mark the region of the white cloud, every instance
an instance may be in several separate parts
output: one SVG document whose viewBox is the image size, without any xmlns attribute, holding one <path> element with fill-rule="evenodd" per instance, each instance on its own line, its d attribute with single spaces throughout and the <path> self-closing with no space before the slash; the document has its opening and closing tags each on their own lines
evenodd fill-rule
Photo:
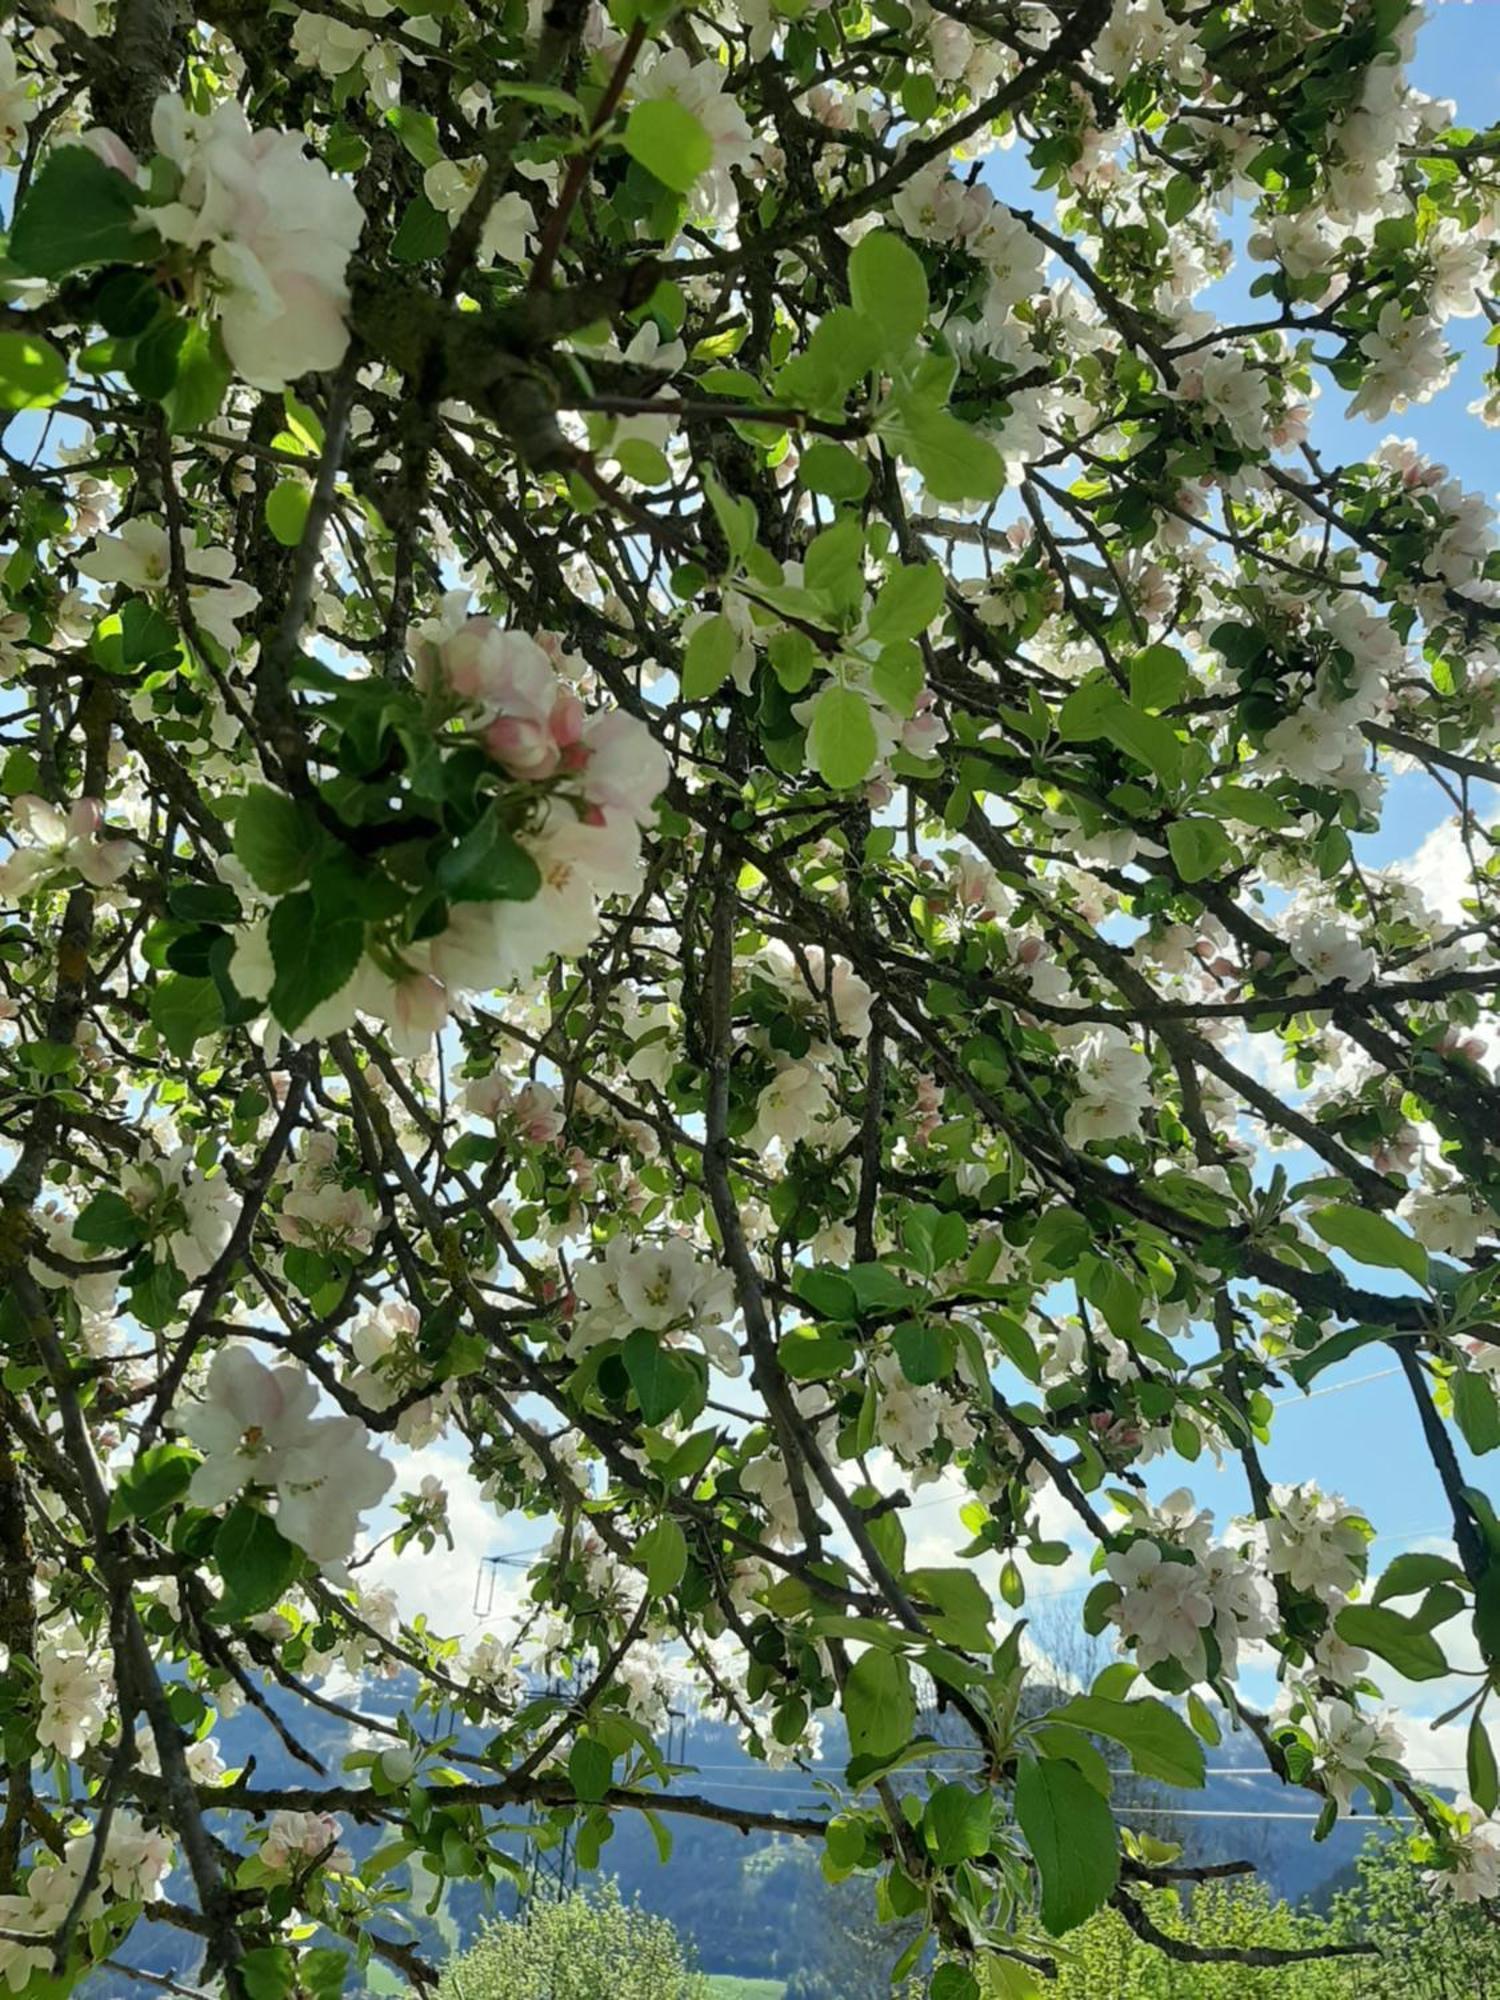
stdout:
<svg viewBox="0 0 1500 2000">
<path fill-rule="evenodd" d="M 1396 865 L 1391 872 L 1417 888 L 1434 912 L 1453 925 L 1467 921 L 1460 904 L 1462 898 L 1471 892 L 1471 863 L 1461 835 L 1461 822 L 1455 815 L 1431 831 L 1412 856 Z M 1475 850 L 1482 861 L 1486 851 L 1481 844 Z"/>
<path fill-rule="evenodd" d="M 486 1559 L 502 1553 L 538 1547 L 550 1534 L 550 1524 L 520 1516 L 502 1516 L 483 1498 L 462 1441 L 441 1442 L 397 1454 L 398 1482 L 393 1495 L 414 1491 L 428 1474 L 440 1479 L 448 1490 L 452 1550 L 440 1543 L 428 1554 L 414 1542 L 399 1555 L 387 1545 L 358 1574 L 362 1584 L 391 1587 L 406 1621 L 422 1613 L 436 1633 L 472 1641 L 484 1630 L 502 1630 L 514 1621 L 524 1585 L 524 1570 L 501 1565 L 486 1568 Z M 383 1515 L 374 1525 L 370 1540 L 378 1540 L 393 1523 Z M 492 1574 L 494 1578 L 494 1604 L 485 1612 Z"/>
</svg>

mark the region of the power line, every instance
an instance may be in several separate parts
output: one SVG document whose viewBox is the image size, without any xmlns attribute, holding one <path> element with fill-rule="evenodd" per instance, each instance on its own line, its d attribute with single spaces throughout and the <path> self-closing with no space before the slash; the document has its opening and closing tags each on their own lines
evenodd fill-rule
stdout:
<svg viewBox="0 0 1500 2000">
<path fill-rule="evenodd" d="M 1265 1811 L 1245 1809 L 1222 1809 L 1158 1807 L 1113 1806 L 1112 1810 L 1118 1814 L 1132 1816 L 1155 1816 L 1186 1820 L 1197 1819 L 1232 1820 L 1271 1820 L 1315 1823 L 1321 1818 L 1320 1814 L 1295 1812 L 1279 1809 Z M 1387 1815 L 1378 1821 L 1373 1816 L 1353 1814 L 1335 1821 L 1335 1825 L 1359 1825 L 1363 1830 L 1378 1824 L 1417 1824 L 1414 1816 Z"/>
<path fill-rule="evenodd" d="M 1319 1813 L 1294 1811 L 1282 1808 L 1202 1808 L 1113 1804 L 1110 1809 L 1122 1817 L 1160 1817 L 1176 1820 L 1273 1821 L 1314 1824 L 1322 1817 Z M 782 1784 L 765 1785 L 727 1784 L 714 1786 L 715 1793 L 747 1793 L 762 1800 L 778 1800 L 785 1804 L 825 1805 L 829 1802 L 807 1784 Z M 1365 1829 L 1380 1823 L 1415 1824 L 1414 1816 L 1351 1814 L 1336 1821 L 1336 1825 L 1358 1825 Z M 664 1809 L 670 1809 L 671 1792 L 660 1795 Z"/>
<path fill-rule="evenodd" d="M 1398 1366 L 1391 1366 L 1349 1381 L 1326 1385 L 1321 1388 L 1300 1392 L 1274 1399 L 1272 1407 L 1279 1408 L 1299 1405 L 1307 1401 L 1361 1387 L 1396 1375 L 1402 1372 Z"/>
<path fill-rule="evenodd" d="M 748 1790 L 765 1793 L 783 1791 L 805 1793 L 819 1782 L 814 1773 L 821 1770 L 838 1771 L 843 1765 L 829 1761 L 811 1766 L 800 1777 L 794 1773 L 767 1771 L 765 1783 L 732 1782 L 716 1785 L 715 1790 Z M 1254 1783 L 1281 1782 L 1269 1768 L 1261 1769 L 1239 1766 L 1206 1767 L 1204 1777 L 1231 1779 L 1238 1778 Z M 1432 1778 L 1463 1773 L 1467 1767 L 1458 1765 L 1410 1766 L 1409 1775 L 1416 1778 Z M 689 1768 L 689 1776 L 713 1775 L 722 1770 L 745 1770 L 745 1766 L 694 1765 Z M 1125 1777 L 1141 1775 L 1128 1766 L 1107 1766 L 1111 1775 Z M 963 1767 L 929 1764 L 922 1767 L 927 1773 L 946 1768 L 960 1773 Z"/>
</svg>

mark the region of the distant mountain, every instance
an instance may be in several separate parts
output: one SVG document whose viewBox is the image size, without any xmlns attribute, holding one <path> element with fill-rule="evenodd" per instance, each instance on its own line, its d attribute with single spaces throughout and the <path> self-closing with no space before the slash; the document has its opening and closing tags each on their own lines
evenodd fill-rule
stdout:
<svg viewBox="0 0 1500 2000">
<path fill-rule="evenodd" d="M 820 1874 L 817 1844 L 665 1814 L 673 1846 L 663 1862 L 651 1825 L 639 1814 L 621 1814 L 600 1856 L 599 1871 L 618 1878 L 623 1894 L 671 1920 L 694 1945 L 705 1970 L 806 1982 L 801 1991 L 836 1991 L 842 2000 L 864 2000 L 866 1971 L 871 1998 L 888 1996 L 887 1969 L 898 1948 L 874 1932 L 865 1882 L 831 1887 Z M 1211 1774 L 1202 1792 L 1186 1793 L 1130 1777 L 1120 1780 L 1121 1817 L 1142 1831 L 1181 1842 L 1189 1861 L 1249 1858 L 1273 1890 L 1293 1901 L 1320 1895 L 1349 1865 L 1375 1822 L 1367 1818 L 1342 1821 L 1321 1846 L 1310 1840 L 1315 1809 L 1308 1794 L 1279 1784 L 1265 1769 L 1256 1744 L 1226 1728 L 1219 1746 L 1207 1753 Z M 792 1816 L 820 1811 L 836 1792 L 848 1747 L 837 1718 L 826 1723 L 821 1754 L 815 1766 L 774 1771 L 742 1750 L 733 1725 L 691 1716 L 676 1725 L 670 1753 L 686 1768 L 673 1788 L 703 1794 L 728 1805 Z M 437 1961 L 472 1938 L 487 1915 L 512 1915 L 518 1898 L 508 1885 L 493 1902 L 477 1884 L 452 1883 L 436 1916 L 416 1906 L 405 1913 L 409 1939 Z M 316 1776 L 294 1758 L 263 1716 L 248 1708 L 216 1732 L 226 1764 L 250 1768 L 254 1783 L 268 1786 L 317 1784 Z M 352 1726 L 323 1712 L 277 1704 L 279 1713 L 335 1779 L 351 1746 Z M 197 1963 L 197 1940 L 161 1925 L 145 1923 L 130 1940 L 131 1961 L 161 1975 L 182 1976 Z M 363 1688 L 348 1704 L 370 1716 L 391 1718 L 409 1701 L 413 1688 L 400 1678 Z M 542 1884 L 573 1881 L 577 1866 L 570 1852 L 552 1851 L 538 1865 Z M 381 1843 L 381 1830 L 348 1823 L 347 1844 L 361 1857 Z M 959 1752 L 960 1736 L 939 1717 L 924 1725 L 942 1741 L 954 1736 L 953 1771 L 973 1767 Z M 191 1900 L 187 1883 L 174 1880 L 168 1892 Z M 819 1984 L 836 1965 L 838 1985 Z M 484 1738 L 473 1731 L 471 1749 L 477 1754 Z"/>
</svg>

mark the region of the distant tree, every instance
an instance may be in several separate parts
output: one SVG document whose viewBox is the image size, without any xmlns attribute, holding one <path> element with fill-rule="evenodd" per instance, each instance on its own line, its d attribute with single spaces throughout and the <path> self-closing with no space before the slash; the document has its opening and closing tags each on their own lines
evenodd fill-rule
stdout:
<svg viewBox="0 0 1500 2000">
<path fill-rule="evenodd" d="M 1117 1911 L 1102 1911 L 1074 1931 L 1056 1957 L 1057 1977 L 1044 1985 L 1048 2000 L 1500 2000 L 1500 1934 L 1485 1909 L 1437 1893 L 1408 1842 L 1376 1836 L 1369 1839 L 1356 1865 L 1353 1884 L 1339 1894 L 1327 1916 L 1278 1900 L 1257 1880 L 1209 1881 L 1191 1891 L 1171 1889 L 1142 1891 L 1140 1908 L 1164 1942 L 1146 1942 Z M 1324 1957 L 1260 1967 L 1244 1961 L 1260 1949 L 1282 1954 L 1319 1953 L 1357 1942 L 1369 1947 L 1367 1955 L 1351 1958 Z M 1174 1956 L 1174 1947 L 1236 1951 L 1240 1962 L 1210 1965 Z M 1012 1982 L 990 1990 L 1004 1997 L 1025 1989 Z"/>
<path fill-rule="evenodd" d="M 1160 1948 L 1144 1942 L 1117 1913 L 1103 1911 L 1074 1933 L 1058 1957 L 1058 1979 L 1047 1987 L 1052 2000 L 1308 2000 L 1366 2000 L 1395 1990 L 1369 1984 L 1372 1961 L 1325 1960 L 1253 1970 L 1242 1964 L 1210 1965 L 1178 1962 Z M 1298 1912 L 1254 1880 L 1203 1883 L 1190 1895 L 1173 1890 L 1149 1891 L 1140 1899 L 1153 1925 L 1167 1937 L 1195 1947 L 1272 1948 L 1282 1951 L 1314 1950 L 1345 1939 L 1342 1928 L 1316 1915 Z"/>
<path fill-rule="evenodd" d="M 1405 1841 L 1371 1837 L 1356 1862 L 1356 1884 L 1333 1898 L 1330 1921 L 1342 1936 L 1366 1938 L 1378 1948 L 1378 1977 L 1357 1987 L 1360 1999 L 1381 2000 L 1500 2000 L 1500 1934 L 1488 1909 L 1435 1893 Z"/>
<path fill-rule="evenodd" d="M 623 1901 L 616 1885 L 609 1881 L 593 1892 L 533 1904 L 522 1918 L 488 1924 L 474 1945 L 445 1969 L 439 1989 L 440 2000 L 612 2000 L 708 2000 L 708 1982 L 690 1966 L 688 1950 L 670 1922 Z"/>
</svg>

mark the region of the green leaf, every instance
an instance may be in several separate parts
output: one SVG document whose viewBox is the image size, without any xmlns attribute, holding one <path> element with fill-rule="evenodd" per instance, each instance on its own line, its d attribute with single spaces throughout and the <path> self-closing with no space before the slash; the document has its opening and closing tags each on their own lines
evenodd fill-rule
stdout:
<svg viewBox="0 0 1500 2000">
<path fill-rule="evenodd" d="M 870 678 L 872 689 L 882 703 L 899 716 L 911 717 L 926 681 L 921 651 L 910 640 L 887 645 L 871 669 Z"/>
<path fill-rule="evenodd" d="M 852 1663 L 841 1697 L 852 1756 L 886 1760 L 907 1747 L 915 1729 L 916 1709 L 910 1673 L 904 1659 L 871 1646 Z"/>
<path fill-rule="evenodd" d="M 296 1984 L 296 1962 L 293 1952 L 283 1944 L 257 1947 L 243 1954 L 239 1961 L 239 1971 L 249 2000 L 285 2000 Z"/>
<path fill-rule="evenodd" d="M 923 1815 L 923 1828 L 929 1850 L 940 1865 L 951 1866 L 968 1859 L 976 1859 L 988 1851 L 991 1841 L 991 1805 L 988 1793 L 975 1791 L 957 1781 L 941 1784 L 928 1800 Z"/>
<path fill-rule="evenodd" d="M 860 1311 L 876 1311 L 908 1308 L 917 1296 L 896 1271 L 881 1263 L 860 1263 L 850 1267 L 845 1275 L 854 1292 Z"/>
<path fill-rule="evenodd" d="M 51 343 L 38 336 L 24 333 L 0 331 L 0 406 L 11 411 L 51 407 L 65 391 L 68 379 L 67 366 L 61 354 Z"/>
<path fill-rule="evenodd" d="M 175 381 L 163 402 L 170 430 L 177 434 L 207 428 L 219 411 L 233 375 L 214 326 L 196 323 L 189 328 L 178 357 Z"/>
<path fill-rule="evenodd" d="M 790 693 L 801 693 L 809 684 L 814 672 L 815 652 L 813 642 L 806 633 L 794 628 L 785 628 L 772 634 L 767 646 L 771 665 L 782 688 Z"/>
<path fill-rule="evenodd" d="M 815 536 L 807 548 L 804 566 L 804 586 L 838 609 L 852 612 L 857 609 L 864 595 L 863 557 L 864 553 L 864 530 L 857 515 L 847 512 Z"/>
<path fill-rule="evenodd" d="M 1174 175 L 1166 186 L 1163 201 L 1163 213 L 1168 224 L 1174 224 L 1180 221 L 1198 204 L 1203 192 L 1203 187 L 1198 178 L 1192 175 L 1179 173 Z"/>
<path fill-rule="evenodd" d="M 134 227 L 140 195 L 129 179 L 106 164 L 89 148 L 70 142 L 57 147 L 46 160 L 21 203 L 10 234 L 8 253 L 11 262 L 29 275 L 52 279 L 92 266 L 116 262 L 139 263 L 149 261 L 158 245 L 154 233 Z"/>
<path fill-rule="evenodd" d="M 286 479 L 279 482 L 268 495 L 265 504 L 265 521 L 274 538 L 285 547 L 296 548 L 301 542 L 311 504 L 311 490 L 302 480 Z"/>
<path fill-rule="evenodd" d="M 1117 689 L 1104 673 L 1096 671 L 1089 675 L 1067 696 L 1057 714 L 1057 732 L 1064 741 L 1091 741 L 1105 735 L 1109 717 L 1123 704 Z"/>
<path fill-rule="evenodd" d="M 1451 1384 L 1455 1420 L 1469 1448 L 1478 1456 L 1500 1447 L 1500 1405 L 1488 1378 L 1476 1370 L 1464 1368 L 1454 1375 Z"/>
<path fill-rule="evenodd" d="M 182 320 L 171 314 L 163 314 L 147 330 L 135 344 L 126 362 L 126 377 L 138 396 L 150 401 L 164 401 L 175 385 L 180 355 L 186 340 L 187 326 Z"/>
<path fill-rule="evenodd" d="M 842 1272 L 826 1267 L 798 1267 L 792 1280 L 794 1292 L 821 1318 L 833 1320 L 852 1320 L 857 1314 L 860 1305 L 853 1286 Z"/>
<path fill-rule="evenodd" d="M 1094 1242 L 1094 1233 L 1087 1219 L 1077 1211 L 1066 1207 L 1051 1208 L 1043 1214 L 1026 1247 L 1033 1268 L 1038 1274 L 1071 1270 L 1079 1258 Z"/>
<path fill-rule="evenodd" d="M 425 194 L 418 193 L 408 204 L 390 247 L 391 256 L 396 262 L 412 264 L 430 261 L 444 253 L 451 236 L 451 228 L 446 216 L 429 201 Z"/>
<path fill-rule="evenodd" d="M 885 352 L 895 357 L 904 354 L 924 331 L 929 313 L 929 293 L 925 270 L 918 256 L 898 234 L 879 228 L 860 238 L 849 258 L 849 282 L 853 306 L 879 330 Z"/>
<path fill-rule="evenodd" d="M 1455 1563 L 1435 1554 L 1413 1552 L 1394 1557 L 1381 1574 L 1372 1593 L 1372 1602 L 1377 1605 L 1396 1599 L 1418 1594 L 1439 1583 L 1465 1583 L 1464 1573 Z"/>
<path fill-rule="evenodd" d="M 1275 830 L 1284 829 L 1293 823 L 1293 816 L 1269 790 L 1229 785 L 1222 785 L 1202 795 L 1202 803 L 1216 812 L 1222 818 L 1240 821 L 1248 825 Z"/>
<path fill-rule="evenodd" d="M 820 776 L 834 789 L 848 790 L 862 783 L 874 769 L 878 758 L 878 742 L 867 699 L 855 690 L 832 684 L 814 698 L 808 741 L 809 754 Z"/>
<path fill-rule="evenodd" d="M 990 1621 L 994 1605 L 972 1569 L 940 1567 L 921 1567 L 907 1571 L 904 1579 L 908 1592 L 918 1603 L 932 1608 L 920 1611 L 927 1629 L 940 1641 L 972 1651 L 988 1651 L 991 1644 Z"/>
<path fill-rule="evenodd" d="M 1091 741 L 1104 738 L 1170 783 L 1180 775 L 1183 749 L 1171 726 L 1124 701 L 1106 675 L 1099 671 L 1086 679 L 1064 702 L 1057 716 L 1057 730 L 1065 741 Z"/>
<path fill-rule="evenodd" d="M 115 1528 L 128 1519 L 151 1519 L 184 1496 L 199 1461 L 195 1453 L 180 1444 L 159 1444 L 146 1449 L 121 1476 L 111 1501 L 108 1524 Z"/>
<path fill-rule="evenodd" d="M 637 438 L 626 438 L 610 449 L 622 474 L 646 487 L 658 487 L 668 484 L 672 477 L 671 466 L 665 455 L 657 446 L 646 440 Z"/>
<path fill-rule="evenodd" d="M 682 675 L 682 693 L 685 700 L 703 700 L 715 694 L 729 675 L 739 646 L 739 638 L 729 619 L 722 614 L 713 614 L 697 626 L 689 637 L 684 653 Z"/>
<path fill-rule="evenodd" d="M 538 894 L 542 882 L 537 862 L 504 826 L 497 810 L 492 808 L 458 844 L 441 856 L 434 872 L 435 883 L 452 902 L 508 900 L 529 901 Z"/>
<path fill-rule="evenodd" d="M 720 1441 L 720 1434 L 717 1430 L 707 1429 L 691 1436 L 680 1445 L 660 1468 L 661 1479 L 668 1485 L 683 1485 L 691 1488 L 713 1457 Z"/>
<path fill-rule="evenodd" d="M 40 762 L 30 750 L 17 746 L 9 751 L 0 767 L 0 793 L 7 798 L 14 799 L 26 793 L 38 791 L 43 783 Z"/>
<path fill-rule="evenodd" d="M 868 621 L 869 636 L 884 643 L 917 639 L 942 609 L 945 599 L 945 582 L 942 570 L 935 562 L 903 567 L 892 574 L 881 589 Z"/>
<path fill-rule="evenodd" d="M 144 1239 L 145 1226 L 142 1218 L 120 1193 L 106 1189 L 95 1194 L 77 1218 L 73 1230 L 75 1241 L 89 1249 L 127 1249 L 136 1247 Z"/>
<path fill-rule="evenodd" d="M 1153 644 L 1131 658 L 1129 673 L 1131 702 L 1142 708 L 1152 710 L 1168 707 L 1181 700 L 1189 684 L 1190 672 L 1187 660 L 1178 649 L 1164 644 Z"/>
<path fill-rule="evenodd" d="M 271 1011 L 284 1030 L 295 1031 L 318 1006 L 342 990 L 357 969 L 364 949 L 365 922 L 356 914 L 339 917 L 320 916 L 314 897 L 304 890 L 280 900 L 271 915 L 268 933 L 275 979 L 268 999 Z"/>
<path fill-rule="evenodd" d="M 339 2000 L 350 1969 L 349 1953 L 334 1947 L 319 1947 L 302 1952 L 298 1964 L 298 1984 L 311 2000 Z"/>
<path fill-rule="evenodd" d="M 778 1358 L 784 1372 L 797 1381 L 825 1380 L 843 1372 L 854 1361 L 855 1351 L 852 1342 L 833 1335 L 815 1333 L 808 1329 L 797 1329 L 782 1338 L 778 1347 Z"/>
<path fill-rule="evenodd" d="M 1218 822 L 1202 818 L 1174 820 L 1167 828 L 1167 844 L 1178 873 L 1186 882 L 1195 883 L 1219 873 L 1238 858 L 1239 850 Z"/>
<path fill-rule="evenodd" d="M 1438 1678 L 1449 1672 L 1445 1657 L 1436 1640 L 1413 1621 L 1385 1607 L 1372 1604 L 1350 1606 L 1338 1614 L 1335 1623 L 1339 1636 L 1348 1644 L 1374 1652 L 1407 1679 L 1417 1681 Z"/>
<path fill-rule="evenodd" d="M 995 500 L 1007 484 L 1005 466 L 998 450 L 977 432 L 928 399 L 909 392 L 896 391 L 877 419 L 876 432 L 898 455 L 916 467 L 933 499 L 943 502 Z"/>
<path fill-rule="evenodd" d="M 299 1551 L 283 1537 L 269 1516 L 245 1501 L 239 1501 L 219 1526 L 214 1540 L 214 1560 L 225 1582 L 227 1594 L 218 1607 L 222 1619 L 240 1620 L 272 1608 L 286 1591 L 301 1566 Z"/>
<path fill-rule="evenodd" d="M 1306 1389 L 1311 1381 L 1325 1369 L 1366 1345 L 1382 1342 L 1390 1338 L 1390 1328 L 1373 1325 L 1361 1325 L 1342 1329 L 1308 1353 L 1289 1356 L 1287 1360 L 1288 1371 L 1301 1388 Z"/>
<path fill-rule="evenodd" d="M 732 496 L 710 472 L 702 475 L 703 490 L 717 521 L 731 555 L 737 559 L 744 557 L 754 545 L 758 531 L 758 516 L 753 500 Z"/>
<path fill-rule="evenodd" d="M 186 1288 L 184 1280 L 172 1262 L 163 1261 L 133 1268 L 129 1281 L 129 1299 L 131 1314 L 150 1330 L 157 1331 L 167 1326 L 176 1315 Z"/>
<path fill-rule="evenodd" d="M 435 117 L 430 114 L 406 105 L 395 105 L 385 113 L 386 122 L 397 134 L 404 148 L 423 169 L 431 168 L 444 158 Z"/>
<path fill-rule="evenodd" d="M 665 97 L 639 101 L 631 111 L 622 140 L 627 153 L 661 183 L 679 194 L 686 194 L 713 162 L 713 145 L 699 118 L 673 98 Z"/>
<path fill-rule="evenodd" d="M 1091 1695 L 1079 1695 L 1053 1714 L 1053 1719 L 1067 1722 L 1118 1743 L 1128 1752 L 1133 1768 L 1141 1775 L 1180 1787 L 1201 1788 L 1206 1780 L 1203 1744 L 1177 1713 L 1154 1696 L 1124 1702 Z"/>
<path fill-rule="evenodd" d="M 1429 1264 L 1426 1248 L 1387 1218 L 1375 1212 L 1350 1205 L 1336 1204 L 1315 1209 L 1309 1217 L 1313 1230 L 1326 1243 L 1349 1254 L 1359 1262 L 1383 1268 L 1402 1270 L 1424 1286 L 1428 1282 Z"/>
<path fill-rule="evenodd" d="M 624 1361 L 628 1377 L 637 1397 L 642 1417 L 648 1425 L 659 1425 L 679 1409 L 696 1386 L 696 1377 L 690 1364 L 662 1343 L 659 1334 L 639 1328 L 630 1334 L 624 1344 Z"/>
<path fill-rule="evenodd" d="M 178 653 L 179 637 L 171 621 L 142 597 L 130 597 L 116 610 L 101 617 L 90 638 L 89 651 L 98 664 L 113 673 L 126 673 L 139 666 L 166 662 Z"/>
<path fill-rule="evenodd" d="M 1074 1765 L 1063 1760 L 1023 1761 L 1016 1778 L 1014 1802 L 1016 1815 L 1041 1877 L 1041 1919 L 1046 1930 L 1056 1937 L 1076 1927 L 1107 1901 L 1118 1883 L 1120 1860 L 1116 1827 L 1108 1804 Z"/>
<path fill-rule="evenodd" d="M 581 120 L 584 115 L 584 107 L 577 97 L 559 87 L 536 83 L 486 79 L 486 87 L 491 97 L 497 99 L 508 98 L 535 105 L 540 108 L 561 112 Z M 405 11 L 413 13 L 421 10 L 415 7 L 407 7 Z"/>
<path fill-rule="evenodd" d="M 1211 1747 L 1215 1747 L 1222 1741 L 1222 1731 L 1214 1713 L 1196 1692 L 1190 1692 L 1186 1700 L 1191 1725 L 1199 1737 Z"/>
<path fill-rule="evenodd" d="M 607 1747 L 596 1738 L 585 1736 L 577 1739 L 571 1749 L 568 1762 L 569 1778 L 577 1798 L 584 1803 L 600 1804 L 607 1795 L 613 1779 L 613 1758 Z"/>
<path fill-rule="evenodd" d="M 172 974 L 161 979 L 151 991 L 149 1006 L 150 1018 L 171 1053 L 183 1061 L 189 1061 L 199 1040 L 217 1031 L 224 1023 L 224 1005 L 214 979 Z"/>
<path fill-rule="evenodd" d="M 879 361 L 882 350 L 879 329 L 851 308 L 840 306 L 823 316 L 802 352 L 792 357 L 778 373 L 773 387 L 778 401 L 817 410 L 841 410 L 850 390 L 867 376 Z"/>
<path fill-rule="evenodd" d="M 657 1598 L 668 1596 L 680 1583 L 687 1569 L 687 1545 L 682 1529 L 670 1518 L 663 1518 L 639 1540 L 636 1550 L 636 1563 L 645 1570 L 648 1597 Z"/>
<path fill-rule="evenodd" d="M 296 801 L 268 787 L 255 785 L 235 804 L 233 844 L 235 855 L 257 886 L 271 896 L 281 896 L 307 881 L 322 843 L 322 835 L 311 813 Z"/>
<path fill-rule="evenodd" d="M 1469 1727 L 1466 1749 L 1466 1773 L 1469 1794 L 1483 1813 L 1493 1814 L 1500 1799 L 1500 1774 L 1488 1732 L 1477 1714 Z"/>
<path fill-rule="evenodd" d="M 957 1350 L 956 1337 L 949 1329 L 917 1321 L 908 1321 L 897 1327 L 892 1338 L 906 1380 L 916 1386 L 926 1386 L 943 1379 L 953 1368 Z"/>
<path fill-rule="evenodd" d="M 802 452 L 798 462 L 798 478 L 811 490 L 837 500 L 861 500 L 870 488 L 871 475 L 867 465 L 844 446 L 833 441 L 821 440 L 810 445 Z"/>
</svg>

